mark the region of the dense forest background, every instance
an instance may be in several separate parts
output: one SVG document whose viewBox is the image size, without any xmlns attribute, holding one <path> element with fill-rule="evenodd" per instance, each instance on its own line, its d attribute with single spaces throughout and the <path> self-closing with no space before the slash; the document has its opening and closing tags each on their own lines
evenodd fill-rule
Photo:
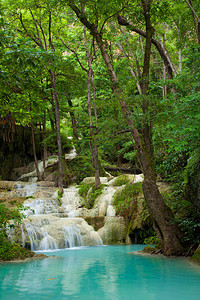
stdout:
<svg viewBox="0 0 200 300">
<path fill-rule="evenodd" d="M 200 152 L 199 148 L 200 116 L 199 106 L 200 86 L 200 5 L 198 0 L 164 1 L 149 0 L 135 1 L 104 1 L 20 0 L 0 0 L 0 21 L 1 25 L 0 40 L 0 113 L 2 129 L 6 125 L 10 131 L 9 137 L 5 137 L 2 130 L 2 139 L 8 143 L 12 140 L 17 125 L 28 126 L 32 133 L 33 153 L 37 167 L 37 153 L 35 146 L 39 132 L 41 137 L 38 142 L 43 149 L 42 158 L 46 159 L 49 149 L 54 145 L 53 141 L 57 139 L 57 148 L 50 151 L 59 153 L 59 188 L 62 193 L 64 168 L 61 156 L 70 148 L 70 142 L 66 137 L 72 136 L 78 155 L 91 157 L 95 172 L 96 189 L 99 185 L 99 164 L 112 168 L 123 167 L 144 173 L 145 178 L 143 188 L 145 199 L 153 220 L 154 226 L 166 254 L 182 253 L 181 234 L 174 219 L 183 210 L 187 211 L 180 222 L 190 244 L 199 242 L 200 174 Z M 157 178 L 170 182 L 173 190 L 173 203 L 169 211 L 170 199 L 163 199 L 156 187 Z M 2 166 L 5 159 L 1 153 Z"/>
</svg>

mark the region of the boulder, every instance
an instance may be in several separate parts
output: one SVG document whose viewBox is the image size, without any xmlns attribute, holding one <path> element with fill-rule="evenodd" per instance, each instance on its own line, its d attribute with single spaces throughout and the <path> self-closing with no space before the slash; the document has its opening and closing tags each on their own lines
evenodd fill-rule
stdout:
<svg viewBox="0 0 200 300">
<path fill-rule="evenodd" d="M 125 223 L 122 217 L 105 217 L 105 226 L 98 230 L 98 232 L 103 242 L 103 244 L 108 245 L 125 244 L 126 238 L 126 228 Z"/>
</svg>

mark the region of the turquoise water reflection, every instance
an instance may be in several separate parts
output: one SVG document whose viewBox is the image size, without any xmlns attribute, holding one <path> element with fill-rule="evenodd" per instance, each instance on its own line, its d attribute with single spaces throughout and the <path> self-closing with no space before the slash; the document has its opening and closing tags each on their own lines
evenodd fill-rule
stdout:
<svg viewBox="0 0 200 300">
<path fill-rule="evenodd" d="M 168 259 L 160 257 L 147 257 L 130 254 L 131 251 L 136 251 L 142 249 L 143 245 L 132 245 L 130 246 L 113 246 L 91 247 L 63 250 L 45 253 L 48 255 L 56 255 L 56 257 L 46 259 L 39 261 L 33 261 L 25 263 L 4 264 L 0 266 L 0 299 L 6 300 L 13 299 L 33 299 L 37 300 L 42 299 L 99 299 L 103 300 L 111 299 L 158 300 L 174 300 L 200 300 L 200 267 L 192 263 L 186 259 Z"/>
</svg>

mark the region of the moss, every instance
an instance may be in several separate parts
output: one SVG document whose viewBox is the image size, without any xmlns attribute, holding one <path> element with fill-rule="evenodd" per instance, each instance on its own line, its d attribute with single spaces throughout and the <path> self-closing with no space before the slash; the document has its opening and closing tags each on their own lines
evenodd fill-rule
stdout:
<svg viewBox="0 0 200 300">
<path fill-rule="evenodd" d="M 131 183 L 126 184 L 124 188 L 116 192 L 114 196 L 114 203 L 116 211 L 116 214 L 123 217 L 126 223 L 127 230 L 127 234 L 130 238 L 132 242 L 143 243 L 146 238 L 154 234 L 152 227 L 152 223 L 150 219 L 148 210 L 145 203 L 144 197 L 142 191 L 142 183 Z"/>
<path fill-rule="evenodd" d="M 104 186 L 102 183 L 96 190 L 94 181 L 89 183 L 82 183 L 79 188 L 78 192 L 81 197 L 82 197 L 83 203 L 85 206 L 85 207 L 89 209 L 93 208 L 96 198 L 102 193 Z"/>
<path fill-rule="evenodd" d="M 21 260 L 35 256 L 35 254 L 33 251 L 26 249 L 15 243 L 11 244 L 8 240 L 4 239 L 4 241 L 1 240 L 0 256 L 0 260 L 2 261 L 6 261 L 19 260 L 17 259 Z"/>
<path fill-rule="evenodd" d="M 84 217 L 85 221 L 94 228 L 95 231 L 97 231 L 104 226 L 105 221 L 105 217 L 103 216 L 94 216 L 96 217 L 86 216 L 88 217 Z"/>
<path fill-rule="evenodd" d="M 116 192 L 114 196 L 114 203 L 116 211 L 116 214 L 123 217 L 126 221 L 131 222 L 129 221 L 133 218 L 131 217 L 137 213 L 137 199 L 142 190 L 142 184 L 140 183 L 135 183 L 133 184 L 126 184 L 124 188 L 121 190 Z"/>
<path fill-rule="evenodd" d="M 200 244 L 197 249 L 193 255 L 192 258 L 193 259 L 199 262 L 200 262 Z"/>
<path fill-rule="evenodd" d="M 199 252 L 195 252 L 192 257 L 192 259 L 197 260 L 199 263 L 200 261 L 200 250 Z"/>
<path fill-rule="evenodd" d="M 144 253 L 148 253 L 151 254 L 155 253 L 155 249 L 153 247 L 149 246 L 145 246 L 143 250 L 140 252 Z"/>
<path fill-rule="evenodd" d="M 9 196 L 7 196 L 0 198 L 0 203 L 4 204 L 6 207 L 10 208 L 15 209 L 19 206 L 23 204 L 26 199 L 26 197 L 16 197 L 8 195 Z"/>
<path fill-rule="evenodd" d="M 117 177 L 113 183 L 113 186 L 121 186 L 126 184 L 130 182 L 130 180 L 127 175 L 121 175 Z"/>
</svg>

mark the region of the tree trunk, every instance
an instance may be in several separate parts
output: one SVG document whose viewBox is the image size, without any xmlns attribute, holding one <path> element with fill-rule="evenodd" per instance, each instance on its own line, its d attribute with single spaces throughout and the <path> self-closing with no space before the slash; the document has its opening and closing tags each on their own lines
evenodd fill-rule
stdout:
<svg viewBox="0 0 200 300">
<path fill-rule="evenodd" d="M 84 26 L 84 36 L 85 46 L 88 63 L 87 81 L 88 101 L 88 111 L 90 130 L 90 136 L 91 140 L 90 143 L 90 147 L 93 164 L 93 166 L 95 170 L 95 188 L 99 188 L 97 187 L 100 186 L 101 182 L 100 181 L 99 162 L 98 155 L 98 150 L 96 137 L 97 131 L 97 115 L 96 104 L 95 102 L 94 107 L 96 126 L 96 133 L 94 132 L 93 127 L 92 117 L 91 102 L 91 79 L 92 81 L 93 93 L 94 101 L 96 96 L 95 92 L 94 79 L 92 67 L 92 57 L 89 52 L 87 46 L 86 31 Z"/>
<path fill-rule="evenodd" d="M 48 157 L 47 152 L 47 147 L 46 142 L 43 142 L 43 165 L 44 171 L 46 166 L 45 163 L 46 165 L 47 155 Z M 44 111 L 43 124 L 43 141 L 47 140 L 46 139 L 46 111 Z"/>
<path fill-rule="evenodd" d="M 38 165 L 38 162 L 36 152 L 35 142 L 34 129 L 32 121 L 31 120 L 31 125 L 32 141 L 33 152 L 35 164 L 37 176 L 39 181 L 40 181 L 42 180 Z"/>
<path fill-rule="evenodd" d="M 197 39 L 197 40 L 200 45 L 200 19 L 193 7 L 191 1 L 185 0 L 185 1 L 190 8 L 192 12 L 193 16 L 194 23 L 196 31 Z"/>
<path fill-rule="evenodd" d="M 136 127 L 128 109 L 118 82 L 118 80 L 105 46 L 102 37 L 94 23 L 92 25 L 75 4 L 73 1 L 68 1 L 68 4 L 76 14 L 80 20 L 89 30 L 95 39 L 99 47 L 111 79 L 113 90 L 117 99 L 118 99 L 123 113 L 128 124 L 137 149 L 138 155 L 144 175 L 143 189 L 146 203 L 148 207 L 156 230 L 157 230 L 160 241 L 163 248 L 163 253 L 166 255 L 178 255 L 182 253 L 181 239 L 181 232 L 174 220 L 171 210 L 166 206 L 158 189 L 156 183 L 155 167 L 154 163 L 153 150 L 151 135 L 151 126 L 149 126 L 148 121 L 144 118 L 143 129 L 139 132 Z M 146 41 L 143 72 L 141 81 L 142 91 L 146 99 L 148 88 L 149 80 L 150 56 L 152 37 L 152 29 L 150 21 L 150 2 L 143 0 L 142 3 L 146 24 L 146 34 L 145 32 Z M 144 117 L 149 105 L 147 100 L 143 101 L 143 107 Z"/>
<path fill-rule="evenodd" d="M 51 70 L 50 70 L 52 86 L 53 88 L 53 95 L 55 103 L 56 121 L 57 142 L 58 150 L 58 173 L 59 171 L 58 185 L 60 193 L 64 192 L 63 191 L 63 173 L 62 154 L 62 147 L 61 143 L 60 124 L 59 107 L 59 103 L 56 89 L 55 78 L 55 73 Z"/>
<path fill-rule="evenodd" d="M 70 107 L 70 114 L 72 125 L 73 135 L 76 140 L 80 139 L 79 138 L 77 128 L 77 123 L 73 110 L 72 111 L 73 106 L 72 102 L 70 98 L 70 95 L 67 99 L 69 107 Z"/>
</svg>

